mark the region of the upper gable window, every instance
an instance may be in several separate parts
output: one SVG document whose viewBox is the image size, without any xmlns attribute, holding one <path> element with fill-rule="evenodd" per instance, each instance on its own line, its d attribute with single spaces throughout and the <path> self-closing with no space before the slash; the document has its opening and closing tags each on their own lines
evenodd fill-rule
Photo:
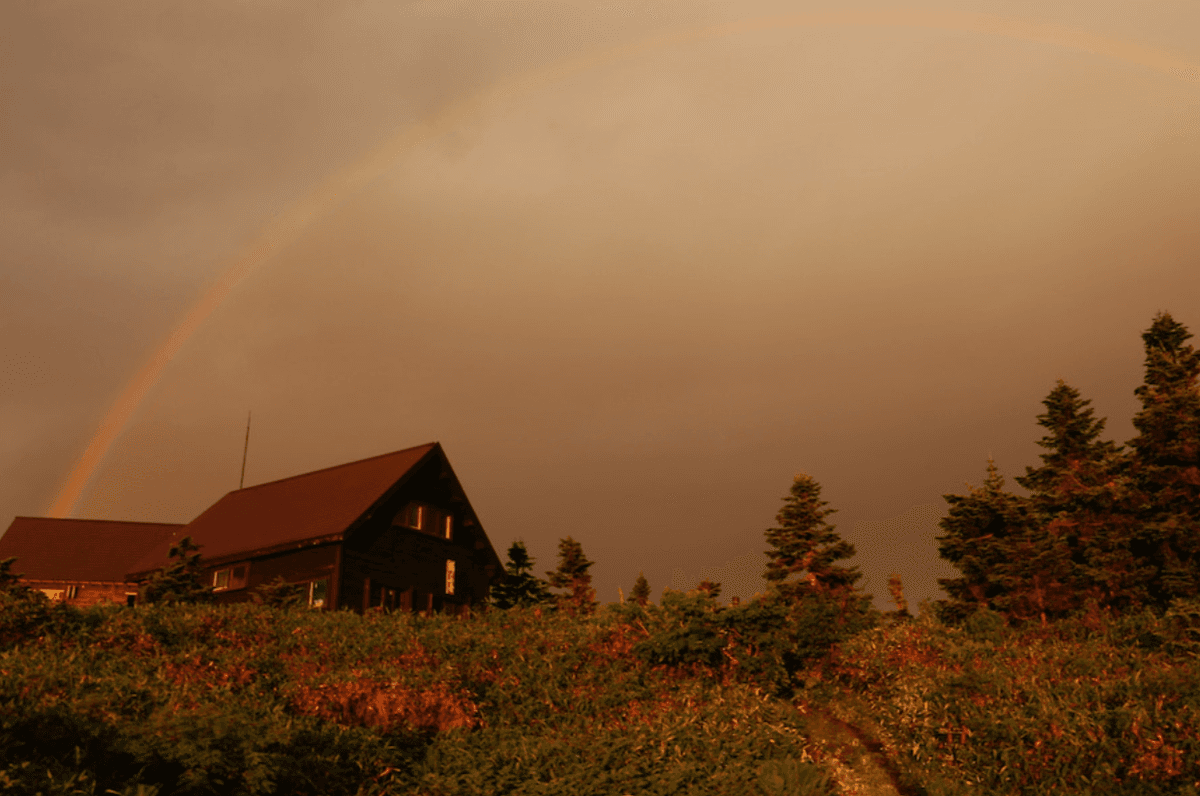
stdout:
<svg viewBox="0 0 1200 796">
<path fill-rule="evenodd" d="M 452 515 L 446 515 L 443 517 L 442 528 L 442 535 L 444 539 L 451 540 L 453 535 L 453 519 Z"/>
<path fill-rule="evenodd" d="M 425 507 L 417 503 L 413 502 L 403 508 L 397 517 L 397 524 L 419 530 L 423 530 L 424 526 L 426 512 Z"/>
</svg>

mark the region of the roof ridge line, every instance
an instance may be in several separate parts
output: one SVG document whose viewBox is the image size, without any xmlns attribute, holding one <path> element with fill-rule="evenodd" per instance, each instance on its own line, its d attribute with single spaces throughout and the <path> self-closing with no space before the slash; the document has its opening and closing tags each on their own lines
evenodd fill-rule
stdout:
<svg viewBox="0 0 1200 796">
<path fill-rule="evenodd" d="M 228 494 L 245 491 L 276 484 L 287 481 L 358 464 L 426 447 L 432 447 L 441 444 L 437 441 L 431 442 L 372 456 L 357 460 L 314 470 L 274 480 L 235 490 L 231 490 Z"/>
</svg>

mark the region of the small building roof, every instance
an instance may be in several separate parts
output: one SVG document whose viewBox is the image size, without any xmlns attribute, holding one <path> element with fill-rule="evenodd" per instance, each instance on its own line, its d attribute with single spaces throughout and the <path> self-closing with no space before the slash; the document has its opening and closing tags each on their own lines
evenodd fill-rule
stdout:
<svg viewBox="0 0 1200 796">
<path fill-rule="evenodd" d="M 204 561 L 235 556 L 249 556 L 287 549 L 320 538 L 337 539 L 420 463 L 435 451 L 441 452 L 440 445 L 435 442 L 230 492 L 186 525 L 175 528 L 170 537 L 161 540 L 127 569 L 126 574 L 133 579 L 167 564 L 170 545 L 188 535 L 198 545 Z"/>
<path fill-rule="evenodd" d="M 32 517 L 17 516 L 0 539 L 0 560 L 16 557 L 13 572 L 29 580 L 52 580 L 100 582 L 123 582 L 129 569 L 152 549 L 184 526 L 180 524 Z"/>
</svg>

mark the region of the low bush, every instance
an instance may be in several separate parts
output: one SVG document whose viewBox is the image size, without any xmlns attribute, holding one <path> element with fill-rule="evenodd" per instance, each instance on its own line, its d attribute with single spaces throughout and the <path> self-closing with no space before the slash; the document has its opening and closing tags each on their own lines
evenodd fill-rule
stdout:
<svg viewBox="0 0 1200 796">
<path fill-rule="evenodd" d="M 837 599 L 812 597 L 795 603 L 776 599 L 764 599 L 733 607 L 720 606 L 712 597 L 702 592 L 685 593 L 665 591 L 659 607 L 625 603 L 620 610 L 627 621 L 636 621 L 645 629 L 646 637 L 635 645 L 634 653 L 647 664 L 677 667 L 703 667 L 724 677 L 761 686 L 780 696 L 790 694 L 798 674 L 814 661 L 827 654 L 835 644 L 879 623 L 879 613 L 868 610 L 847 612 Z"/>
</svg>

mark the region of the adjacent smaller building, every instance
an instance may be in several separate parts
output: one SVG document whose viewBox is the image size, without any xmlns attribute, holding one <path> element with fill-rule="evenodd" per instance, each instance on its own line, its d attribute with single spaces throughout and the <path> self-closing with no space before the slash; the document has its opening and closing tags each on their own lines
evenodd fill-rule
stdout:
<svg viewBox="0 0 1200 796">
<path fill-rule="evenodd" d="M 176 524 L 28 517 L 16 517 L 0 540 L 0 560 L 16 557 L 14 572 L 20 575 L 22 584 L 41 591 L 53 600 L 60 600 L 80 607 L 103 603 L 133 605 L 137 597 L 137 584 L 127 582 L 126 575 L 139 560 L 184 525 Z"/>
</svg>

